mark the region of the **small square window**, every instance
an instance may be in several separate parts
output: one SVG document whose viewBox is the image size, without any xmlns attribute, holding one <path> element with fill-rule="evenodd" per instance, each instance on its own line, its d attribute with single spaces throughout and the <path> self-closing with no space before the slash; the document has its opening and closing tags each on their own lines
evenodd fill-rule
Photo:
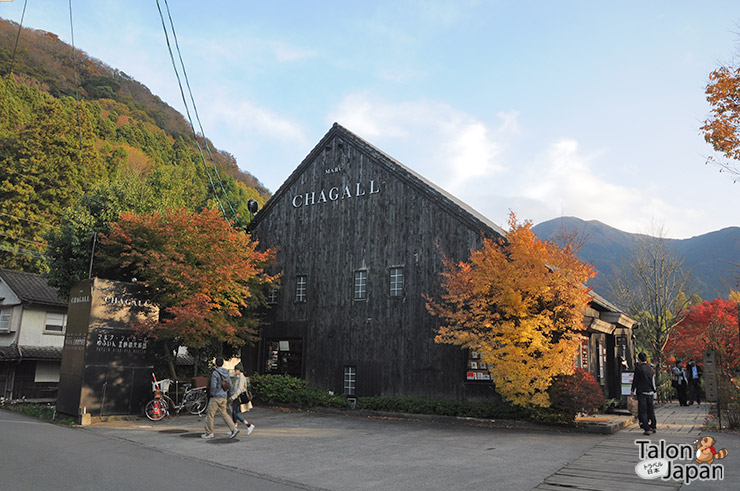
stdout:
<svg viewBox="0 0 740 491">
<path fill-rule="evenodd" d="M 392 297 L 402 297 L 403 295 L 404 284 L 403 267 L 392 267 L 389 271 L 389 277 L 390 281 L 389 288 L 389 295 Z"/>
<path fill-rule="evenodd" d="M 276 288 L 271 288 L 268 292 L 267 299 L 267 303 L 270 304 L 277 304 L 278 300 L 278 289 Z"/>
<path fill-rule="evenodd" d="M 63 333 L 65 329 L 66 325 L 66 314 L 54 313 L 47 313 L 46 318 L 45 328 L 45 332 L 54 333 Z"/>
<path fill-rule="evenodd" d="M 357 300 L 367 299 L 367 270 L 359 270 L 354 272 L 354 294 L 353 298 Z"/>
<path fill-rule="evenodd" d="M 306 302 L 307 286 L 307 276 L 303 275 L 298 275 L 296 278 L 296 297 L 295 302 Z"/>
<path fill-rule="evenodd" d="M 344 366 L 344 394 L 348 396 L 354 396 L 356 392 L 356 367 L 352 366 Z"/>
</svg>

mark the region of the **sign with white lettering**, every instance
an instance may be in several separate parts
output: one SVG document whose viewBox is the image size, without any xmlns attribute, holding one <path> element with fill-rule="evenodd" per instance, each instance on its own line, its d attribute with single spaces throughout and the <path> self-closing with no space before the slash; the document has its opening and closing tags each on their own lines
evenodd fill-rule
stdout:
<svg viewBox="0 0 740 491">
<path fill-rule="evenodd" d="M 137 332 L 137 327 L 158 320 L 158 307 L 148 301 L 140 285 L 95 278 L 80 282 L 71 290 L 68 311 L 68 320 L 63 350 L 57 406 L 59 412 L 76 416 L 86 412 L 94 415 L 133 414 L 140 412 L 141 406 L 150 394 L 150 380 L 153 363 L 153 342 Z"/>
<path fill-rule="evenodd" d="M 328 189 L 322 189 L 319 191 L 311 191 L 294 195 L 291 200 L 291 204 L 295 208 L 320 204 L 332 201 L 339 201 L 347 199 L 358 198 L 380 193 L 379 184 L 374 180 L 370 180 L 368 183 L 358 182 L 348 185 L 334 186 Z"/>
</svg>

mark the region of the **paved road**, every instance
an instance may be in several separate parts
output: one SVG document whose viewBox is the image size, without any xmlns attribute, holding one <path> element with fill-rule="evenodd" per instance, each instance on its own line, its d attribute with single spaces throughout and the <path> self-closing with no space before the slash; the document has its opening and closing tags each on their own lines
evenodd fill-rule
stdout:
<svg viewBox="0 0 740 491">
<path fill-rule="evenodd" d="M 106 490 L 137 491 L 149 489 L 158 490 L 179 490 L 244 489 L 266 491 L 284 491 L 306 488 L 299 485 L 293 485 L 244 473 L 238 469 L 195 458 L 185 458 L 177 453 L 165 452 L 124 439 L 110 437 L 95 431 L 53 425 L 0 409 L 0 490 L 56 490 L 95 491 Z"/>
<path fill-rule="evenodd" d="M 706 404 L 682 407 L 677 404 L 665 404 L 656 409 L 657 433 L 646 437 L 638 425 L 633 425 L 606 439 L 544 480 L 536 489 L 542 491 L 570 491 L 583 490 L 606 491 L 663 491 L 678 490 L 689 491 L 724 490 L 740 488 L 740 436 L 703 429 L 708 408 Z M 640 463 L 639 450 L 636 441 L 646 441 L 644 445 L 671 446 L 689 445 L 692 453 L 689 459 L 671 459 L 674 471 L 682 469 L 683 477 L 674 473 L 667 479 L 645 480 L 636 475 L 635 467 Z M 688 484 L 685 478 L 689 472 L 689 468 L 700 469 L 693 461 L 694 441 L 708 435 L 717 439 L 716 450 L 726 448 L 729 452 L 726 458 L 717 462 L 724 472 L 722 480 L 694 480 Z"/>
<path fill-rule="evenodd" d="M 202 440 L 203 419 L 186 414 L 156 423 L 144 419 L 99 423 L 83 428 L 63 428 L 38 422 L 0 411 L 0 444 L 11 460 L 0 460 L 0 474 L 6 475 L 6 468 L 17 484 L 27 483 L 29 468 L 34 469 L 34 489 L 143 489 L 152 487 L 146 476 L 164 470 L 173 478 L 155 486 L 159 490 L 176 489 L 210 489 L 222 486 L 209 481 L 215 475 L 226 486 L 247 489 L 282 489 L 370 490 L 447 490 L 470 489 L 488 490 L 573 489 L 611 490 L 679 489 L 680 483 L 639 480 L 633 469 L 639 461 L 634 440 L 643 438 L 634 425 L 610 436 L 549 430 L 489 428 L 472 421 L 452 424 L 387 417 L 362 417 L 325 413 L 291 412 L 257 407 L 248 416 L 257 428 L 249 437 L 241 433 L 234 441 L 226 438 L 227 427 L 217 417 L 216 440 Z M 648 439 L 690 444 L 700 432 L 704 409 L 665 405 L 659 411 L 659 433 Z M 740 481 L 740 436 L 714 433 L 720 447 L 731 451 L 724 461 L 726 480 L 720 483 L 693 483 L 684 490 L 731 489 Z M 62 486 L 58 478 L 83 461 L 88 475 L 73 486 Z"/>
<path fill-rule="evenodd" d="M 96 424 L 81 430 L 102 437 L 119 439 L 146 447 L 156 446 L 162 451 L 187 458 L 216 461 L 250 475 L 259 475 L 320 489 L 341 490 L 440 490 L 475 489 L 529 490 L 567 463 L 577 458 L 604 439 L 602 435 L 545 431 L 499 429 L 459 424 L 442 424 L 425 421 L 347 416 L 325 413 L 287 412 L 256 407 L 248 416 L 257 427 L 250 437 L 241 434 L 234 440 L 225 439 L 226 426 L 217 417 L 216 440 L 205 441 L 198 438 L 204 427 L 200 418 L 187 415 L 156 423 L 145 421 Z"/>
</svg>

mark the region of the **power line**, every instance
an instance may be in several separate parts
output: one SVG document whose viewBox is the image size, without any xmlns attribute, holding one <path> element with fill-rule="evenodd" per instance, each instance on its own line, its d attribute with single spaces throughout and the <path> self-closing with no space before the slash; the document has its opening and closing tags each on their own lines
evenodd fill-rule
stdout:
<svg viewBox="0 0 740 491">
<path fill-rule="evenodd" d="M 72 0 L 68 0 L 72 49 L 73 67 L 75 86 L 76 109 L 80 151 L 80 159 L 83 166 L 83 175 L 87 177 L 87 170 L 85 164 L 82 130 L 80 107 L 79 87 L 76 56 L 76 51 L 74 37 L 74 32 L 72 10 Z"/>
<path fill-rule="evenodd" d="M 235 221 L 238 221 L 238 216 L 229 199 L 219 172 L 214 159 L 200 119 L 192 92 L 179 45 L 173 21 L 170 12 L 167 0 L 164 0 L 173 37 L 186 84 L 195 116 L 197 122 L 207 151 L 217 179 L 225 199 L 231 211 Z M 197 142 L 197 135 L 195 135 L 196 140 Z"/>
<path fill-rule="evenodd" d="M 25 0 L 21 18 L 15 42 L 10 65 L 9 70 L 7 75 L 8 77 L 13 73 L 15 59 L 20 36 L 22 29 L 24 19 L 27 5 L 27 0 Z"/>
<path fill-rule="evenodd" d="M 11 239 L 20 241 L 25 242 L 43 247 L 47 247 L 49 245 L 46 243 L 41 243 L 22 238 L 13 236 L 0 232 L 0 236 L 3 236 Z"/>
<path fill-rule="evenodd" d="M 4 244 L 0 244 L 0 250 L 4 250 L 16 254 L 20 254 L 39 258 L 43 259 L 44 255 L 41 253 L 27 249 L 19 248 L 11 246 L 8 246 Z"/>
<path fill-rule="evenodd" d="M 210 172 L 191 117 L 189 106 L 187 102 L 179 73 L 170 42 L 168 32 L 160 5 L 159 0 L 157 0 L 157 5 L 165 36 L 168 49 L 173 67 L 177 78 L 180 91 L 188 120 L 207 175 L 209 179 L 214 195 L 218 203 L 224 217 L 228 221 L 227 216 Z M 208 145 L 206 136 L 199 118 L 192 93 L 174 28 L 174 23 L 171 16 L 167 0 L 164 0 L 172 32 L 186 84 L 191 98 L 193 109 L 197 118 L 203 139 L 210 157 L 212 165 L 225 199 L 234 217 L 235 222 L 238 222 L 238 217 L 228 197 L 216 165 L 213 160 L 213 156 Z"/>
<path fill-rule="evenodd" d="M 58 227 L 49 223 L 40 222 L 35 220 L 29 219 L 14 215 L 8 214 L 9 213 L 0 212 L 0 215 L 9 217 L 41 225 L 46 226 L 53 228 L 58 228 Z"/>
<path fill-rule="evenodd" d="M 178 83 L 181 95 L 185 108 L 188 120 L 192 131 L 195 136 L 195 142 L 199 150 L 204 167 L 216 199 L 224 217 L 228 221 L 225 211 L 216 191 L 215 185 L 211 176 L 201 148 L 197 138 L 190 114 L 189 107 L 186 100 L 182 86 L 182 84 L 170 43 L 169 37 L 160 5 L 159 0 L 157 0 L 157 5 L 166 40 L 166 42 Z"/>
</svg>

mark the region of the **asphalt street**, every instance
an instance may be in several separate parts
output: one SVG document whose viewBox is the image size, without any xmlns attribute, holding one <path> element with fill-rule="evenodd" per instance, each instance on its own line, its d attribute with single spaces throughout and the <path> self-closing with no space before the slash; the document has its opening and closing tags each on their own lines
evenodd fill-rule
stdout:
<svg viewBox="0 0 740 491">
<path fill-rule="evenodd" d="M 250 436 L 240 433 L 233 441 L 226 438 L 227 426 L 216 416 L 216 439 L 208 441 L 198 438 L 203 429 L 202 419 L 191 415 L 178 416 L 156 423 L 147 420 L 110 422 L 90 426 L 80 431 L 98 436 L 122 441 L 189 459 L 214 462 L 250 475 L 285 483 L 296 483 L 318 489 L 345 490 L 431 490 L 482 489 L 529 490 L 567 463 L 575 459 L 603 440 L 606 436 L 568 432 L 506 429 L 482 427 L 473 422 L 466 424 L 446 424 L 389 417 L 357 417 L 316 412 L 292 412 L 256 407 L 248 416 L 257 428 Z"/>
<path fill-rule="evenodd" d="M 97 491 L 104 490 L 137 491 L 150 489 L 157 490 L 186 490 L 243 489 L 266 491 L 284 491 L 306 488 L 296 484 L 282 483 L 277 479 L 265 479 L 255 475 L 243 473 L 240 469 L 218 463 L 217 459 L 202 459 L 182 456 L 174 452 L 163 452 L 155 445 L 147 447 L 134 441 L 80 428 L 65 427 L 43 422 L 0 409 L 0 447 L 2 454 L 0 461 L 0 490 L 62 490 Z"/>
<path fill-rule="evenodd" d="M 638 462 L 635 440 L 642 437 L 636 425 L 624 429 L 615 435 L 560 431 L 553 427 L 528 426 L 523 428 L 490 427 L 479 420 L 436 422 L 428 419 L 375 414 L 351 415 L 321 411 L 309 412 L 257 407 L 247 415 L 257 428 L 249 437 L 243 431 L 234 439 L 227 438 L 227 426 L 216 416 L 216 439 L 202 440 L 203 419 L 192 415 L 175 416 L 155 423 L 144 418 L 100 422 L 84 427 L 60 427 L 0 410 L 0 443 L 4 456 L 0 461 L 0 489 L 101 489 L 105 490 L 152 489 L 164 490 L 228 488 L 258 490 L 312 489 L 335 490 L 490 490 L 572 489 L 575 482 L 591 474 L 590 487 L 575 487 L 579 489 L 715 489 L 733 489 L 740 476 L 740 435 L 714 434 L 719 444 L 730 451 L 724 462 L 727 478 L 721 482 L 696 482 L 682 487 L 680 482 L 643 481 L 635 476 L 634 467 Z M 666 405 L 659 416 L 659 433 L 650 440 L 674 439 L 676 443 L 690 443 L 701 431 L 702 413 Z"/>
</svg>

